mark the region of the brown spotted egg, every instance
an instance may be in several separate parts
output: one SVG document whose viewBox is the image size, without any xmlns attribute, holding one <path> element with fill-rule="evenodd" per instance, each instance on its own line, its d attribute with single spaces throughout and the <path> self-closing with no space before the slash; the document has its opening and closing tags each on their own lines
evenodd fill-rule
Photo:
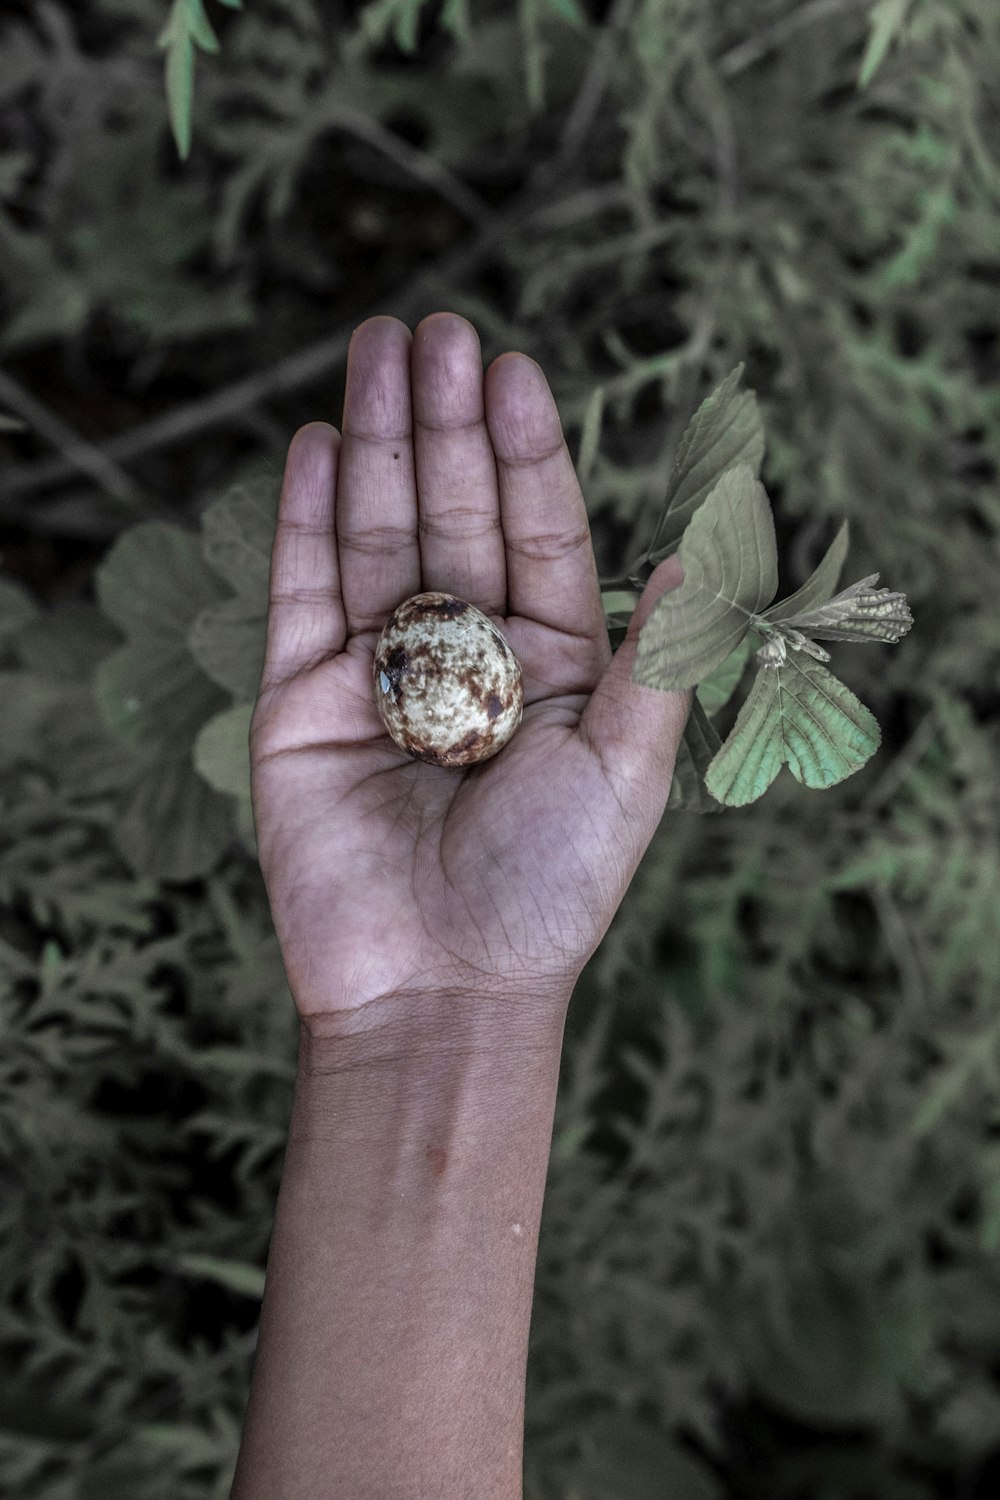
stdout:
<svg viewBox="0 0 1000 1500">
<path fill-rule="evenodd" d="M 478 608 L 454 595 L 433 591 L 419 593 L 401 603 L 386 622 L 376 647 L 372 669 L 377 710 L 392 740 L 413 757 L 442 767 L 462 767 L 492 758 L 504 747 L 520 724 L 523 708 L 523 680 L 521 667 L 505 637 Z"/>
</svg>

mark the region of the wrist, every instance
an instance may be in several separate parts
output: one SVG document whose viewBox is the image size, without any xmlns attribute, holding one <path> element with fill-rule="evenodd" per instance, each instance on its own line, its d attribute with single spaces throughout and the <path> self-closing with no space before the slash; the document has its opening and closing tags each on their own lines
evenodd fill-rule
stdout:
<svg viewBox="0 0 1000 1500">
<path fill-rule="evenodd" d="M 470 1130 L 478 1119 L 489 1119 L 495 1136 L 500 1121 L 523 1123 L 535 1114 L 533 1103 L 548 1094 L 558 1079 L 565 1016 L 570 997 L 520 995 L 509 1002 L 486 1001 L 471 992 L 430 993 L 413 991 L 386 997 L 356 1010 L 302 1017 L 291 1135 L 344 1139 L 357 1125 L 369 1145 L 381 1134 L 393 1136 L 436 1128 L 441 1118 L 461 1114 Z"/>
</svg>

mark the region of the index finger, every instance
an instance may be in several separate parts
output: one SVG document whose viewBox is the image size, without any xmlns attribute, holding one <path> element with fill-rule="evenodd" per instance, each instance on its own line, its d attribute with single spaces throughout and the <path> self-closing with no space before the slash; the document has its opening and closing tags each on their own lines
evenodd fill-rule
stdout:
<svg viewBox="0 0 1000 1500">
<path fill-rule="evenodd" d="M 487 420 L 496 460 L 502 522 L 507 552 L 507 613 L 523 616 L 558 631 L 594 642 L 601 657 L 608 660 L 611 654 L 586 504 L 565 441 L 556 404 L 541 368 L 525 354 L 510 352 L 496 358 L 486 371 L 485 388 Z"/>
<path fill-rule="evenodd" d="M 271 553 L 267 629 L 261 689 L 288 680 L 326 654 L 343 650 L 346 631 L 334 527 L 334 515 L 340 435 L 329 423 L 313 421 L 296 430 L 288 450 Z"/>
</svg>

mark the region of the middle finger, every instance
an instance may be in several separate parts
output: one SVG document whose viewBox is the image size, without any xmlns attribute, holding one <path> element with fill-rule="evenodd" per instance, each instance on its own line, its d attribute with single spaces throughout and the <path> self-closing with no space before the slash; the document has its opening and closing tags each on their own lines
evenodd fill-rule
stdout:
<svg viewBox="0 0 1000 1500">
<path fill-rule="evenodd" d="M 417 498 L 412 431 L 410 380 L 411 333 L 406 324 L 391 316 L 370 317 L 356 329 L 349 345 L 335 517 L 343 599 L 349 635 L 380 628 L 399 603 L 420 590 L 421 566 L 417 527 Z"/>
<path fill-rule="evenodd" d="M 482 355 L 478 333 L 469 321 L 455 313 L 441 312 L 424 317 L 414 332 L 412 352 L 412 400 L 414 419 L 414 442 L 419 500 L 423 588 L 456 594 L 489 615 L 505 616 L 507 587 L 505 544 L 501 521 L 496 466 L 485 415 Z"/>
</svg>

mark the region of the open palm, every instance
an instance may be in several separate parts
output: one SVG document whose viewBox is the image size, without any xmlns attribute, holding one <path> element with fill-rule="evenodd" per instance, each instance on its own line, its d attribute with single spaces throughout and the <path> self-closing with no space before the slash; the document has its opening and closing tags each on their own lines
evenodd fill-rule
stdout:
<svg viewBox="0 0 1000 1500">
<path fill-rule="evenodd" d="M 471 996 L 482 1005 L 525 1003 L 541 1020 L 561 1024 L 573 985 L 606 931 L 663 813 L 691 693 L 663 693 L 630 682 L 638 629 L 661 593 L 683 577 L 674 558 L 653 573 L 622 646 L 612 658 L 584 502 L 547 381 L 535 362 L 518 353 L 504 353 L 483 373 L 479 339 L 471 323 L 451 313 L 434 313 L 411 331 L 394 317 L 373 317 L 357 328 L 349 351 L 342 434 L 322 421 L 301 427 L 290 445 L 272 553 L 266 657 L 251 727 L 252 796 L 260 862 L 290 986 L 303 1019 L 320 1035 L 392 996 Z M 504 632 L 524 671 L 524 711 L 520 728 L 497 757 L 464 769 L 445 769 L 412 759 L 388 737 L 376 708 L 371 677 L 374 648 L 387 617 L 408 596 L 429 589 L 451 592 L 476 605 Z"/>
</svg>

